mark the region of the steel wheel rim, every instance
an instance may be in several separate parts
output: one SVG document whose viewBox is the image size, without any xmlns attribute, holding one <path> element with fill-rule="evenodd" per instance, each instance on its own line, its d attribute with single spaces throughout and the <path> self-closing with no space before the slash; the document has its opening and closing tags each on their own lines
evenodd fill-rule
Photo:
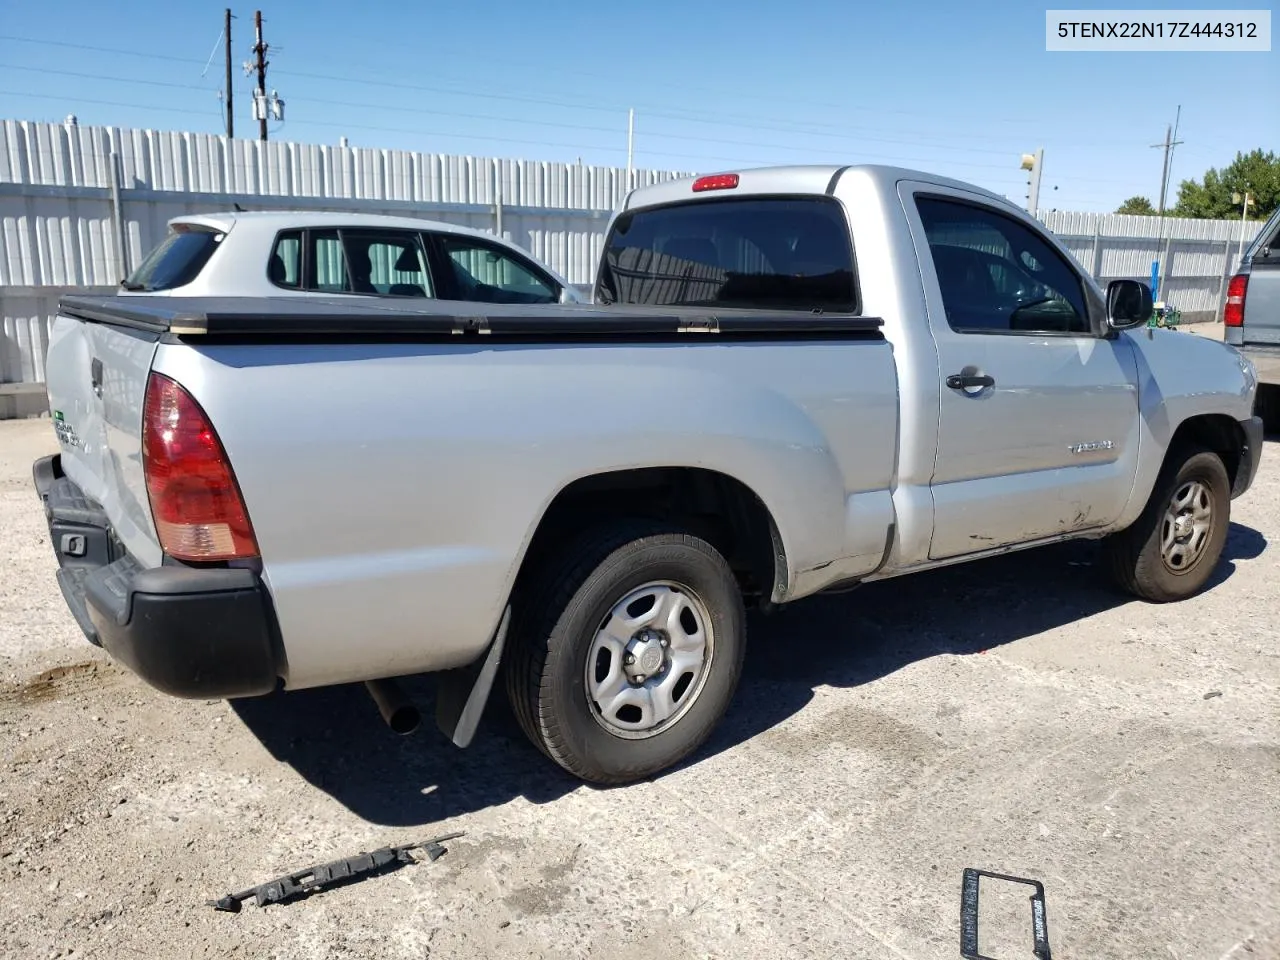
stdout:
<svg viewBox="0 0 1280 960">
<path fill-rule="evenodd" d="M 591 641 L 583 671 L 588 709 L 598 724 L 611 735 L 624 739 L 647 739 L 670 729 L 693 707 L 705 686 L 714 654 L 714 634 L 709 611 L 701 599 L 687 586 L 670 581 L 653 581 L 631 590 L 609 608 Z"/>
<path fill-rule="evenodd" d="M 1212 494 L 1207 484 L 1199 480 L 1189 480 L 1180 485 L 1175 491 L 1168 504 L 1161 525 L 1161 558 L 1166 568 L 1172 573 L 1183 574 L 1194 568 L 1204 556 L 1213 528 L 1214 519 Z"/>
</svg>

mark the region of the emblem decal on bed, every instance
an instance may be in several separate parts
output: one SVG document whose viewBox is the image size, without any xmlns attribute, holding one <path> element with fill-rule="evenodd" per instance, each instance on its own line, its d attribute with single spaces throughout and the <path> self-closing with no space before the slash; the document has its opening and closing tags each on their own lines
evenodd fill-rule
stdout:
<svg viewBox="0 0 1280 960">
<path fill-rule="evenodd" d="M 52 415 L 54 430 L 61 444 L 73 448 L 80 448 L 80 441 L 72 425 L 66 422 L 63 413 L 58 410 L 53 410 Z"/>
</svg>

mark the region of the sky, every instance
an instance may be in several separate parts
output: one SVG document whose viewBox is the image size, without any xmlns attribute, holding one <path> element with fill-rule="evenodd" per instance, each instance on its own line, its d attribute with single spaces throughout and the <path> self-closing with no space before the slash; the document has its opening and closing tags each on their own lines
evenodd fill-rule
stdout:
<svg viewBox="0 0 1280 960">
<path fill-rule="evenodd" d="M 976 4 L 931 0 L 904 3 L 648 0 L 642 3 L 510 2 L 262 0 L 269 84 L 287 104 L 284 123 L 270 123 L 271 139 L 426 151 L 625 166 L 629 109 L 635 110 L 634 165 L 697 173 L 776 163 L 893 163 L 975 183 L 1024 203 L 1027 173 L 1019 169 L 1021 154 L 1045 149 L 1040 207 L 1105 212 L 1136 193 L 1157 200 L 1165 132 L 1181 106 L 1168 201 L 1173 205 L 1179 184 L 1256 147 L 1280 152 L 1280 98 L 1274 94 L 1280 47 L 1268 53 L 1045 52 L 1045 5 L 1001 0 Z M 59 121 L 73 113 L 80 123 L 223 133 L 220 93 L 225 75 L 221 34 L 225 2 L 114 0 L 0 0 L 0 119 Z M 257 136 L 250 112 L 253 83 L 240 66 L 252 57 L 254 7 L 232 0 L 235 135 Z"/>
</svg>

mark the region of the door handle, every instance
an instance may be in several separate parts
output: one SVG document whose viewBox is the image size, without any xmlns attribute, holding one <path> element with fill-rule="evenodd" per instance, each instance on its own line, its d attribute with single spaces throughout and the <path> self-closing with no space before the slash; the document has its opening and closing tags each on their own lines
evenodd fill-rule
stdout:
<svg viewBox="0 0 1280 960">
<path fill-rule="evenodd" d="M 985 388 L 994 386 L 995 382 L 994 377 L 983 375 L 951 375 L 946 378 L 946 387 L 953 389 L 965 389 L 977 387 Z"/>
</svg>

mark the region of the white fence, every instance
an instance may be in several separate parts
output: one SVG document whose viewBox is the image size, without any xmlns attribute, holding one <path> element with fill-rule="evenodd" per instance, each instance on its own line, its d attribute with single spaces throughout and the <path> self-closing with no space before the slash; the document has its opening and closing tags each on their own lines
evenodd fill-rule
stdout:
<svg viewBox="0 0 1280 960">
<path fill-rule="evenodd" d="M 1262 221 L 1245 223 L 1242 243 L 1242 222 L 1055 211 L 1041 214 L 1040 218 L 1066 245 L 1084 268 L 1103 284 L 1117 278 L 1150 280 L 1152 261 L 1161 261 L 1159 298 L 1178 308 L 1189 321 L 1216 319 L 1221 309 L 1227 281 L 1238 264 L 1240 251 L 1246 248 L 1262 227 Z"/>
<path fill-rule="evenodd" d="M 59 296 L 70 291 L 108 293 L 164 234 L 167 221 L 174 216 L 220 209 L 321 209 L 422 216 L 496 232 L 521 245 L 576 284 L 589 283 L 609 216 L 627 194 L 626 170 L 559 163 L 448 156 L 366 148 L 239 140 L 203 134 L 4 121 L 0 126 L 0 315 L 4 323 L 0 346 L 0 383 L 42 382 L 48 329 Z M 637 169 L 631 182 L 638 187 L 684 174 Z"/>
<path fill-rule="evenodd" d="M 0 384 L 42 382 L 49 324 L 59 296 L 71 290 L 109 292 L 163 235 L 168 218 L 240 205 L 244 209 L 306 208 L 420 215 L 502 233 L 577 284 L 590 283 L 610 213 L 627 195 L 627 174 L 623 169 L 544 162 L 448 156 L 366 148 L 241 140 L 203 134 L 6 121 L 0 124 Z M 1149 278 L 1151 260 L 1161 256 L 1168 278 L 1163 295 L 1192 319 L 1211 319 L 1220 308 L 1225 281 L 1235 262 L 1240 223 L 1054 212 L 1041 218 L 1065 240 L 1084 267 L 1104 281 L 1118 277 Z M 645 185 L 683 174 L 635 170 L 632 184 Z M 1260 225 L 1247 227 L 1246 245 Z"/>
</svg>

